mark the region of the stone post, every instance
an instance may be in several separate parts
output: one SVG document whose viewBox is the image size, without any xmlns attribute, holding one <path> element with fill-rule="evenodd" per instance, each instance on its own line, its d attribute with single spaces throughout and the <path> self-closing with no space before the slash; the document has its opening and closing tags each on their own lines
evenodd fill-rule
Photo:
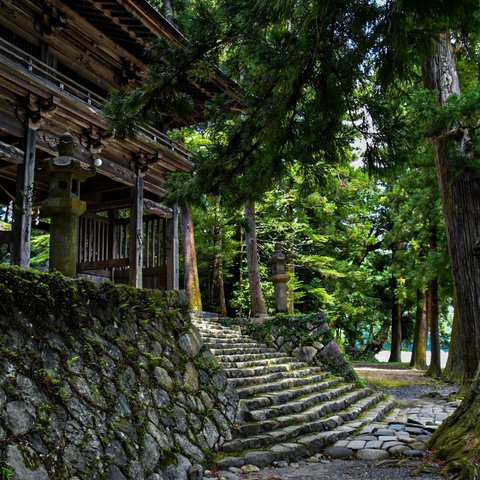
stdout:
<svg viewBox="0 0 480 480">
<path fill-rule="evenodd" d="M 276 311 L 280 313 L 288 312 L 288 295 L 287 282 L 289 281 L 290 277 L 286 270 L 287 257 L 284 253 L 280 242 L 277 242 L 275 248 L 275 252 L 271 259 L 272 267 L 272 274 L 271 279 L 274 283 L 275 303 Z"/>
<path fill-rule="evenodd" d="M 60 138 L 58 147 L 59 157 L 45 159 L 42 170 L 48 175 L 49 185 L 49 197 L 40 205 L 43 215 L 51 217 L 50 236 L 50 270 L 55 270 L 67 276 L 76 277 L 78 230 L 78 217 L 86 211 L 86 203 L 80 200 L 80 183 L 95 174 L 95 167 L 83 168 L 79 161 L 73 157 L 74 147 L 73 136 L 69 133 L 65 133 Z"/>
</svg>

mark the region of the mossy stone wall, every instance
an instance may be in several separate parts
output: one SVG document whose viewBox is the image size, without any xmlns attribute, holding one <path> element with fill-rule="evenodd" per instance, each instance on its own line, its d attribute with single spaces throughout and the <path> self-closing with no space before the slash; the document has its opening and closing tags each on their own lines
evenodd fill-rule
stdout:
<svg viewBox="0 0 480 480">
<path fill-rule="evenodd" d="M 238 396 L 227 384 L 226 376 L 209 352 L 204 349 L 197 331 L 190 323 L 185 296 L 182 292 L 141 290 L 110 284 L 97 286 L 87 281 L 69 280 L 59 275 L 23 272 L 15 268 L 0 268 L 0 471 L 6 478 L 29 479 L 185 480 L 199 477 L 199 464 L 206 465 L 222 442 L 231 438 L 230 428 L 234 420 Z"/>
</svg>

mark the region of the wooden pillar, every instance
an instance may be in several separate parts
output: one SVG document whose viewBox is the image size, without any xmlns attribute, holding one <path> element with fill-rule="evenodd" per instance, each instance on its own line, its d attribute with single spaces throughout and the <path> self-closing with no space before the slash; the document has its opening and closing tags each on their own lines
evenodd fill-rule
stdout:
<svg viewBox="0 0 480 480">
<path fill-rule="evenodd" d="M 129 285 L 139 288 L 142 288 L 143 261 L 143 220 L 144 180 L 139 169 L 137 169 L 135 186 L 131 192 L 130 228 L 129 264 Z"/>
<path fill-rule="evenodd" d="M 118 210 L 109 210 L 108 213 L 109 224 L 108 227 L 108 260 L 117 258 L 118 254 L 117 228 L 116 222 L 118 217 Z M 114 281 L 114 276 L 115 268 L 111 268 L 110 277 L 111 281 Z"/>
<path fill-rule="evenodd" d="M 28 126 L 25 128 L 24 147 L 24 156 L 23 163 L 17 166 L 16 198 L 13 213 L 13 222 L 11 252 L 11 264 L 18 265 L 24 269 L 28 268 L 30 264 L 30 244 L 31 230 L 32 208 L 32 200 L 34 184 L 34 178 L 36 151 L 36 131 Z"/>
<path fill-rule="evenodd" d="M 178 234 L 179 208 L 177 204 L 172 208 L 173 213 L 172 218 L 168 221 L 167 226 L 166 250 L 167 254 L 167 289 L 179 290 L 179 239 Z"/>
</svg>

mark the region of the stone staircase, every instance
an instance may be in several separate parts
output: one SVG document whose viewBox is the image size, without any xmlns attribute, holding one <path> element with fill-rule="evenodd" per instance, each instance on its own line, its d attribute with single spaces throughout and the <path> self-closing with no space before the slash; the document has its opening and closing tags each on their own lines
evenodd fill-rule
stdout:
<svg viewBox="0 0 480 480">
<path fill-rule="evenodd" d="M 393 406 L 393 401 L 367 388 L 360 388 L 315 366 L 311 366 L 242 334 L 234 328 L 225 327 L 214 321 L 196 318 L 193 322 L 199 330 L 206 347 L 210 349 L 227 373 L 228 380 L 237 390 L 240 398 L 239 419 L 233 431 L 233 438 L 224 444 L 220 453 L 224 456 L 217 461 L 218 468 L 223 469 L 251 464 L 261 467 L 269 465 L 276 461 L 293 461 L 319 453 L 329 445 L 347 437 L 364 425 L 381 419 Z"/>
</svg>

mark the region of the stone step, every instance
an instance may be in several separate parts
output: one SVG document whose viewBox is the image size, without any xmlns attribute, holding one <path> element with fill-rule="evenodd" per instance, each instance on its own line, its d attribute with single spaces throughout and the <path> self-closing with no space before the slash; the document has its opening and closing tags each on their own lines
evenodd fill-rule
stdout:
<svg viewBox="0 0 480 480">
<path fill-rule="evenodd" d="M 337 397 L 341 397 L 337 401 L 335 408 L 340 409 L 346 406 L 342 403 L 344 399 L 343 395 L 353 390 L 352 384 L 346 384 L 321 392 L 316 392 L 283 404 L 275 405 L 265 408 L 256 409 L 245 413 L 245 419 L 248 421 L 262 421 L 272 417 L 284 416 L 301 412 L 310 408 L 317 408 L 321 409 L 324 405 L 328 405 L 331 400 Z M 358 393 L 362 390 L 358 390 L 353 393 Z M 332 411 L 327 409 L 325 413 Z"/>
<path fill-rule="evenodd" d="M 248 398 L 259 394 L 297 387 L 299 387 L 313 383 L 321 382 L 331 376 L 329 374 L 324 372 L 322 373 L 308 375 L 305 377 L 296 377 L 279 379 L 271 382 L 267 382 L 249 386 L 236 388 L 240 398 Z"/>
<path fill-rule="evenodd" d="M 330 389 L 340 384 L 342 381 L 339 377 L 325 381 L 311 383 L 299 387 L 283 389 L 279 391 L 269 391 L 262 394 L 245 399 L 244 404 L 251 410 L 269 406 L 283 404 L 299 397 L 305 396 L 313 393 Z"/>
<path fill-rule="evenodd" d="M 253 338 L 240 332 L 233 331 L 229 330 L 213 330 L 200 327 L 197 327 L 198 330 L 202 336 L 202 337 L 209 338 Z"/>
<path fill-rule="evenodd" d="M 241 368 L 225 368 L 226 373 L 228 378 L 253 377 L 262 376 L 270 373 L 281 372 L 285 372 L 299 369 L 305 367 L 305 362 L 294 361 L 272 365 L 263 365 L 255 367 Z"/>
<path fill-rule="evenodd" d="M 234 387 L 245 387 L 253 385 L 257 385 L 271 382 L 278 379 L 290 379 L 304 377 L 314 373 L 323 373 L 319 367 L 306 367 L 300 369 L 289 371 L 283 371 L 271 373 L 264 375 L 245 377 L 230 378 L 229 381 Z"/>
<path fill-rule="evenodd" d="M 321 452 L 327 446 L 341 439 L 345 438 L 352 433 L 360 426 L 370 421 L 369 416 L 357 421 L 346 421 L 345 417 L 349 415 L 351 409 L 357 411 L 357 417 L 370 407 L 371 402 L 380 402 L 384 395 L 378 394 L 371 397 L 367 397 L 360 400 L 346 409 L 341 411 L 334 415 L 325 416 L 315 421 L 301 423 L 263 433 L 259 433 L 250 437 L 239 438 L 225 444 L 222 448 L 228 455 L 216 464 L 220 468 L 244 465 L 236 465 L 240 462 L 251 463 L 260 467 L 266 466 L 275 460 L 281 459 L 289 461 L 297 460 L 303 457 Z M 271 455 L 261 456 L 256 456 L 257 451 L 267 452 Z M 383 402 L 382 408 L 384 412 L 388 402 Z M 283 452 L 283 458 L 279 458 L 276 453 Z M 266 457 L 271 459 L 269 463 L 264 463 Z M 230 457 L 233 452 L 236 457 Z"/>
<path fill-rule="evenodd" d="M 274 461 L 279 460 L 293 462 L 322 451 L 327 446 L 347 437 L 353 429 L 349 430 L 345 428 L 341 430 L 336 430 L 307 435 L 299 438 L 294 442 L 284 441 L 261 450 L 257 449 L 251 451 L 241 452 L 241 454 L 233 456 L 226 456 L 217 461 L 217 468 L 221 470 L 225 470 L 231 467 L 235 467 L 239 468 L 247 464 L 255 465 L 261 468 L 271 465 Z"/>
<path fill-rule="evenodd" d="M 297 362 L 298 360 L 296 357 L 279 355 L 275 357 L 258 359 L 240 362 L 241 361 L 235 362 L 236 361 L 228 362 L 222 362 L 223 366 L 228 369 L 236 368 L 238 369 L 256 367 L 275 365 L 285 363 L 293 362 Z"/>
<path fill-rule="evenodd" d="M 231 355 L 248 353 L 249 354 L 259 354 L 263 353 L 276 352 L 272 348 L 264 346 L 265 347 L 254 347 L 244 348 L 240 347 L 222 348 L 210 348 L 211 351 L 215 356 L 220 355 Z"/>
<path fill-rule="evenodd" d="M 392 397 L 387 397 L 376 404 L 370 409 L 362 415 L 362 425 L 368 425 L 372 423 L 377 422 L 385 418 L 385 416 L 396 406 L 396 402 Z M 357 426 L 360 427 L 361 425 Z"/>
<path fill-rule="evenodd" d="M 268 348 L 263 344 L 253 341 L 246 342 L 238 341 L 230 343 L 226 343 L 222 341 L 210 342 L 204 340 L 204 344 L 207 348 L 214 349 L 245 348 L 247 349 L 252 348 Z"/>
<path fill-rule="evenodd" d="M 204 329 L 208 331 L 217 330 L 230 332 L 234 332 L 238 330 L 236 330 L 230 327 L 227 327 L 217 322 L 213 321 L 206 321 L 198 320 L 194 319 L 192 322 L 196 327 L 200 329 Z"/>
<path fill-rule="evenodd" d="M 227 338 L 221 337 L 216 338 L 212 336 L 202 336 L 205 344 L 212 345 L 222 345 L 231 346 L 235 344 L 248 345 L 253 344 L 257 345 L 261 345 L 260 343 L 253 339 L 242 337 Z"/>
<path fill-rule="evenodd" d="M 216 355 L 217 360 L 221 363 L 225 364 L 229 362 L 240 362 L 256 360 L 263 359 L 269 359 L 276 358 L 281 354 L 277 351 L 272 351 L 270 352 L 265 352 L 261 354 L 245 354 L 223 355 Z"/>
<path fill-rule="evenodd" d="M 319 452 L 329 445 L 346 437 L 367 423 L 375 422 L 382 418 L 391 407 L 391 402 L 383 399 L 382 395 L 347 383 L 316 366 L 310 366 L 285 353 L 258 342 L 235 329 L 211 322 L 194 320 L 195 324 L 199 330 L 205 344 L 225 369 L 229 384 L 236 388 L 242 403 L 242 423 L 237 424 L 232 431 L 232 439 L 221 447 L 226 456 L 218 460 L 217 467 L 223 469 L 251 464 L 261 467 L 269 465 L 276 460 L 293 461 Z"/>
<path fill-rule="evenodd" d="M 302 433 L 312 432 L 332 429 L 341 425 L 346 421 L 350 421 L 355 418 L 367 408 L 370 406 L 370 397 L 361 397 L 356 391 L 355 394 L 344 395 L 343 398 L 326 402 L 319 408 L 311 408 L 306 411 L 272 418 L 258 422 L 253 422 L 237 425 L 233 434 L 234 438 L 244 438 L 257 435 L 263 433 L 270 433 L 275 430 L 286 431 L 291 431 L 298 435 Z M 355 410 L 356 416 L 351 415 L 350 409 Z M 344 409 L 338 410 L 340 407 L 347 405 Z M 373 401 L 378 401 L 378 398 Z"/>
<path fill-rule="evenodd" d="M 355 390 L 342 395 L 329 401 L 324 402 L 320 405 L 316 405 L 302 412 L 280 416 L 275 419 L 282 428 L 292 425 L 299 422 L 314 422 L 329 414 L 337 413 L 342 410 L 342 415 L 346 414 L 352 405 L 365 399 L 368 394 L 368 390 L 363 389 L 361 390 Z"/>
</svg>

